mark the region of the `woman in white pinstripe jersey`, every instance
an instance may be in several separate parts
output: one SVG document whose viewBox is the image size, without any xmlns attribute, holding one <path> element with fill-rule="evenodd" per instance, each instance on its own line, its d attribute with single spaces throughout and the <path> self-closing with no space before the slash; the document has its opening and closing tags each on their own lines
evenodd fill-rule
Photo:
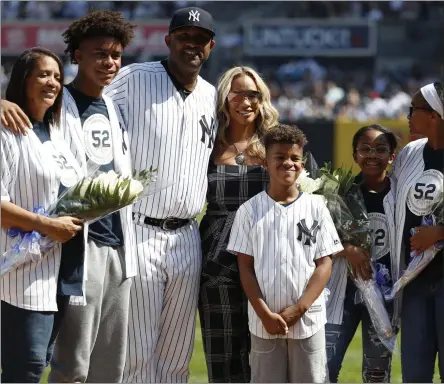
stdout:
<svg viewBox="0 0 444 384">
<path fill-rule="evenodd" d="M 16 136 L 2 127 L 1 134 L 2 175 L 1 180 L 1 228 L 1 255 L 10 250 L 18 239 L 8 230 L 12 228 L 19 230 L 22 234 L 37 231 L 60 243 L 65 242 L 73 237 L 81 228 L 81 221 L 72 217 L 48 218 L 33 212 L 38 208 L 47 209 L 49 205 L 57 196 L 61 183 L 67 187 L 77 181 L 80 171 L 67 145 L 58 137 L 57 126 L 59 121 L 62 101 L 63 67 L 57 56 L 44 48 L 34 48 L 23 53 L 14 65 L 6 92 L 6 99 L 19 105 L 33 123 L 33 129 L 28 131 L 27 136 Z M 5 274 L 1 279 L 1 330 L 2 334 L 1 355 L 2 382 L 39 382 L 51 355 L 51 349 L 54 318 L 57 308 L 56 296 L 58 271 L 60 266 L 61 254 L 60 244 L 56 244 L 54 248 L 43 254 L 40 262 L 28 262 Z M 2 124 L 8 123 L 2 119 Z"/>
</svg>

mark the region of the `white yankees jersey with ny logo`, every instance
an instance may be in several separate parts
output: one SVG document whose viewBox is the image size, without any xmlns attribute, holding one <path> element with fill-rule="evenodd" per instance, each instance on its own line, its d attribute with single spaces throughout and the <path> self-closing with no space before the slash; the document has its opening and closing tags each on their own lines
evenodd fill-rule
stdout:
<svg viewBox="0 0 444 384">
<path fill-rule="evenodd" d="M 266 192 L 262 192 L 240 206 L 233 225 L 227 250 L 236 253 L 242 253 L 253 257 L 256 276 L 264 299 L 271 311 L 277 313 L 297 302 L 302 295 L 316 267 L 315 260 L 339 252 L 343 249 L 331 217 L 322 197 L 304 193 L 290 205 L 286 206 L 276 203 Z M 269 339 L 278 337 L 298 339 L 309 338 L 326 324 L 325 297 L 323 292 L 310 308 L 294 326 L 290 327 L 288 334 L 276 336 L 267 333 L 253 307 L 249 303 L 249 325 L 251 333 L 262 338 Z"/>
<path fill-rule="evenodd" d="M 33 130 L 29 130 L 27 135 L 16 137 L 10 132 L 1 127 L 1 156 L 2 160 L 1 197 L 2 201 L 9 201 L 24 209 L 32 212 L 37 208 L 41 207 L 46 210 L 50 205 L 57 198 L 61 181 L 68 186 L 73 185 L 80 176 L 81 171 L 67 144 L 60 140 L 57 134 L 57 128 L 51 129 L 51 140 L 41 141 Z M 57 280 L 61 257 L 61 244 L 56 244 L 53 249 L 45 253 L 39 262 L 28 262 L 9 272 L 1 278 L 1 300 L 23 309 L 39 311 L 57 311 L 56 295 L 57 291 Z M 0 255 L 11 249 L 18 239 L 9 236 L 7 230 L 1 228 L 1 244 Z"/>
<path fill-rule="evenodd" d="M 181 218 L 194 218 L 199 214 L 204 205 L 207 188 L 207 169 L 210 155 L 213 148 L 216 132 L 216 89 L 199 76 L 194 90 L 184 101 L 161 62 L 150 62 L 152 63 L 132 64 L 122 69 L 114 81 L 105 91 L 119 107 L 129 134 L 131 155 L 133 166 L 139 171 L 152 167 L 157 168 L 159 178 L 174 181 L 173 186 L 135 204 L 132 211 L 154 218 L 176 217 Z"/>
</svg>

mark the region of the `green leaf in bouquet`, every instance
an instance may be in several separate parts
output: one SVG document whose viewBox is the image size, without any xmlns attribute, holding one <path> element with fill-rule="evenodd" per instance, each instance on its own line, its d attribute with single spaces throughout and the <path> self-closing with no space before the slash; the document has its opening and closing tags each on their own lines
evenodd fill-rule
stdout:
<svg viewBox="0 0 444 384">
<path fill-rule="evenodd" d="M 130 198 L 130 193 L 131 187 L 130 183 L 128 183 L 124 191 L 121 201 L 121 205 L 125 205 L 129 202 Z"/>
<path fill-rule="evenodd" d="M 320 169 L 320 174 L 328 178 L 329 179 L 338 183 L 338 191 L 337 191 L 340 196 L 344 196 L 347 194 L 354 182 L 354 177 L 352 172 L 352 168 L 347 169 L 340 167 L 333 170 L 331 162 L 327 162 L 329 163 L 325 163 L 324 167 Z"/>
<path fill-rule="evenodd" d="M 122 182 L 121 186 L 122 190 L 126 190 L 127 186 L 130 185 L 131 181 L 131 178 L 127 177 L 122 180 Z"/>
<path fill-rule="evenodd" d="M 69 194 L 73 196 L 78 196 L 80 195 L 80 191 L 84 183 L 84 179 L 82 179 L 82 180 L 78 182 L 71 192 Z"/>
<path fill-rule="evenodd" d="M 115 188 L 114 193 L 112 196 L 111 200 L 115 205 L 119 204 L 120 200 L 121 192 L 121 183 L 122 182 L 118 181 Z"/>
<path fill-rule="evenodd" d="M 92 190 L 94 186 L 94 182 L 92 181 L 91 180 L 85 192 L 84 196 L 86 200 L 89 200 L 91 193 Z"/>
</svg>

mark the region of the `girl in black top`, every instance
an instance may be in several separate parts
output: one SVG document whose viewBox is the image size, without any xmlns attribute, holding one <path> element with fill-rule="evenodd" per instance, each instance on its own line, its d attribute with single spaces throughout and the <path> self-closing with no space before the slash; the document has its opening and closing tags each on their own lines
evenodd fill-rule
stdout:
<svg viewBox="0 0 444 384">
<path fill-rule="evenodd" d="M 353 155 L 355 162 L 359 165 L 361 172 L 349 194 L 356 195 L 363 199 L 371 223 L 373 244 L 371 256 L 361 248 L 348 244 L 344 244 L 344 251 L 334 257 L 345 257 L 350 266 L 354 275 L 366 280 L 372 277 L 372 262 L 378 272 L 378 277 L 386 279 L 382 285 L 388 290 L 393 283 L 392 268 L 393 263 L 391 250 L 395 233 L 394 220 L 394 202 L 392 189 L 392 183 L 387 173 L 387 167 L 394 159 L 394 155 L 397 145 L 397 141 L 394 134 L 381 125 L 376 124 L 363 127 L 357 131 L 353 139 Z M 363 355 L 362 374 L 363 382 L 390 382 L 392 353 L 378 339 L 367 310 L 364 304 L 355 304 L 356 287 L 349 277 L 346 284 L 342 276 L 347 270 L 334 267 L 330 281 L 335 283 L 329 286 L 333 296 L 329 300 L 335 301 L 339 305 L 343 304 L 343 317 L 340 325 L 330 323 L 326 325 L 327 350 L 330 381 L 337 382 L 344 357 L 358 326 L 362 322 Z M 388 311 L 395 323 L 397 318 L 397 311 L 392 305 L 388 305 Z"/>
</svg>

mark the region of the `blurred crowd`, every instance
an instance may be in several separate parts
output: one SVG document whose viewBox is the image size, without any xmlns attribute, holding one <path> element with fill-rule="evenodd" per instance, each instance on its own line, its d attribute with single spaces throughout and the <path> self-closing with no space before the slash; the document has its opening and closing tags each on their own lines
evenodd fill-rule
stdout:
<svg viewBox="0 0 444 384">
<path fill-rule="evenodd" d="M 424 73 L 416 66 L 402 69 L 375 71 L 371 65 L 365 69 L 327 65 L 323 66 L 314 59 L 307 59 L 275 65 L 252 62 L 223 60 L 229 57 L 229 48 L 242 46 L 242 30 L 235 30 L 218 37 L 218 47 L 227 48 L 227 54 L 222 57 L 223 66 L 230 66 L 234 63 L 250 65 L 261 72 L 270 87 L 273 101 L 283 118 L 293 120 L 312 118 L 342 118 L 361 121 L 376 119 L 405 119 L 408 111 L 412 94 L 421 86 L 432 81 L 439 80 L 438 74 Z M 190 5 L 197 5 L 207 9 L 215 16 L 216 20 L 233 19 L 233 9 L 226 6 L 226 2 L 204 1 L 115 1 L 111 2 L 99 1 L 1 1 L 2 20 L 32 19 L 37 20 L 64 19 L 77 19 L 93 9 L 112 9 L 120 11 L 130 20 L 168 19 L 176 9 Z M 241 1 L 236 3 L 236 18 L 241 20 L 252 12 L 265 15 L 273 12 L 273 17 L 356 18 L 367 18 L 378 20 L 394 18 L 400 20 L 426 20 L 443 16 L 444 8 L 437 2 L 423 1 L 388 1 L 384 2 L 350 1 L 333 2 L 327 1 L 305 2 L 301 1 L 281 2 L 278 7 L 276 2 L 267 1 L 256 3 L 253 8 L 250 2 Z M 9 61 L 2 58 L 1 76 L 2 94 L 7 84 L 9 71 L 13 63 L 13 57 L 8 57 Z M 76 76 L 76 66 L 66 61 L 65 68 L 65 77 L 67 84 Z M 131 57 L 130 61 L 137 61 L 141 58 Z"/>
<path fill-rule="evenodd" d="M 381 119 L 406 119 L 412 96 L 420 87 L 431 82 L 439 80 L 439 77 L 421 73 L 420 69 L 415 67 L 403 74 L 399 72 L 395 74 L 388 71 L 375 74 L 363 71 L 358 71 L 352 74 L 348 73 L 346 77 L 340 73 L 327 71 L 313 60 L 304 60 L 284 65 L 275 73 L 263 71 L 264 78 L 269 86 L 273 103 L 279 111 L 282 118 L 290 120 L 311 119 L 334 119 L 339 117 L 343 119 L 362 121 Z M 70 82 L 75 77 L 77 70 L 76 66 L 66 61 L 65 66 L 65 83 Z M 2 65 L 1 72 L 2 94 L 5 90 L 8 80 L 8 72 Z"/>
<path fill-rule="evenodd" d="M 312 118 L 324 118 L 328 119 L 340 117 L 344 119 L 363 121 L 379 119 L 406 119 L 412 96 L 420 87 L 431 82 L 440 80 L 438 74 L 422 73 L 421 68 L 414 66 L 403 71 L 399 68 L 395 71 L 386 70 L 375 73 L 369 70 L 358 69 L 341 71 L 336 68 L 324 68 L 314 60 L 308 59 L 283 65 L 276 71 L 265 75 L 271 91 L 273 101 L 283 118 L 294 120 Z"/>
<path fill-rule="evenodd" d="M 174 10 L 181 7 L 189 2 L 183 1 L 168 2 L 150 1 L 137 2 L 131 1 L 115 1 L 111 2 L 101 1 L 62 1 L 58 2 L 46 1 L 2 1 L 2 19 L 6 20 L 23 19 L 45 20 L 60 19 L 74 19 L 82 17 L 88 12 L 92 10 L 108 9 L 122 12 L 126 18 L 133 20 L 139 20 L 149 18 L 160 18 L 169 17 Z"/>
<path fill-rule="evenodd" d="M 54 19 L 69 19 L 81 17 L 91 9 L 109 9 L 121 11 L 129 20 L 142 20 L 148 18 L 168 18 L 175 9 L 189 5 L 197 5 L 206 7 L 221 19 L 233 18 L 233 12 L 223 12 L 227 9 L 225 2 L 203 1 L 115 1 L 111 2 L 101 1 L 16 1 L 1 1 L 2 20 L 27 19 L 49 20 Z M 235 3 L 239 15 L 244 11 L 266 9 L 271 5 L 275 7 L 274 17 L 279 16 L 304 18 L 308 17 L 319 18 L 368 18 L 376 20 L 393 18 L 407 20 L 428 19 L 441 16 L 436 14 L 436 9 L 442 9 L 437 1 L 403 1 L 397 0 L 382 2 L 356 1 L 341 1 L 337 2 L 325 1 L 306 2 L 302 1 L 280 2 L 278 8 L 276 2 L 266 1 L 255 3 L 253 8 L 251 2 L 240 1 Z"/>
</svg>

